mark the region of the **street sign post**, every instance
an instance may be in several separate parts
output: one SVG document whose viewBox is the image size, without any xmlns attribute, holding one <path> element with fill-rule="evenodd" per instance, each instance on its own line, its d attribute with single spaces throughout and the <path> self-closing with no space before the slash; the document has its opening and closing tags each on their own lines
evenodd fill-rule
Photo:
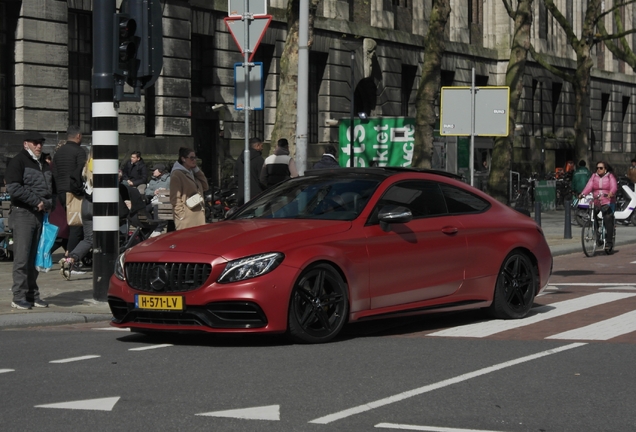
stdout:
<svg viewBox="0 0 636 432">
<path fill-rule="evenodd" d="M 255 108 L 251 107 L 250 88 L 250 80 L 251 70 L 255 65 L 251 61 L 262 38 L 273 17 L 266 15 L 255 16 L 254 11 L 250 12 L 250 4 L 249 0 L 243 0 L 243 7 L 237 6 L 238 2 L 229 0 L 228 9 L 230 15 L 240 13 L 240 17 L 234 18 L 230 16 L 224 18 L 227 27 L 243 56 L 244 60 L 242 64 L 244 79 L 243 83 L 244 93 L 243 101 L 244 121 L 244 134 L 245 146 L 243 163 L 244 161 L 244 201 L 247 202 L 251 198 L 250 193 L 250 159 L 249 155 L 250 151 L 249 144 L 249 111 Z M 261 11 L 266 12 L 266 6 L 264 3 L 262 8 L 255 13 Z M 262 63 L 261 66 L 261 89 L 260 93 L 262 93 Z M 238 83 L 235 78 L 235 95 Z M 235 107 L 237 102 L 235 96 Z"/>
<path fill-rule="evenodd" d="M 469 171 L 470 185 L 474 185 L 474 136 L 509 136 L 509 87 L 475 87 L 475 70 L 473 67 L 471 87 L 442 87 L 440 110 L 440 136 L 471 136 Z"/>
<path fill-rule="evenodd" d="M 234 67 L 235 90 L 234 95 L 235 110 L 244 110 L 247 105 L 253 110 L 263 110 L 264 102 L 263 81 L 262 83 L 263 73 L 263 62 L 256 62 L 249 68 L 249 103 L 245 104 L 245 88 L 246 84 L 245 75 L 245 68 L 242 63 L 236 63 Z"/>
<path fill-rule="evenodd" d="M 266 15 L 264 16 L 256 16 L 251 20 L 243 20 L 240 18 L 234 18 L 228 17 L 224 18 L 227 27 L 242 54 L 251 53 L 248 60 L 251 61 L 272 19 L 271 15 Z M 247 25 L 247 36 L 245 29 Z M 246 36 L 248 40 L 246 42 Z"/>
<path fill-rule="evenodd" d="M 509 87 L 476 87 L 475 100 L 475 128 L 474 135 L 479 136 L 507 136 L 509 132 Z M 471 136 L 471 87 L 442 87 L 441 92 L 440 119 L 440 136 Z"/>
<path fill-rule="evenodd" d="M 267 14 L 267 0 L 228 0 L 228 17 L 237 17 L 241 18 L 245 12 L 249 11 L 249 13 L 255 16 Z M 247 2 L 247 10 L 244 8 Z"/>
</svg>

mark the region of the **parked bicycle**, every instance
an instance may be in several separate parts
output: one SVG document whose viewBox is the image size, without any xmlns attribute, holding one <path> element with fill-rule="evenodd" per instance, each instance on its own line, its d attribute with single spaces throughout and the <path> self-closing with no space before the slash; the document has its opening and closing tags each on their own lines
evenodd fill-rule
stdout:
<svg viewBox="0 0 636 432">
<path fill-rule="evenodd" d="M 613 247 L 611 248 L 605 249 L 608 234 L 604 224 L 603 218 L 601 212 L 600 213 L 601 207 L 600 200 L 601 196 L 607 197 L 607 194 L 599 194 L 590 201 L 589 208 L 589 219 L 583 224 L 581 239 L 584 254 L 588 257 L 594 256 L 598 247 L 600 247 L 604 249 L 606 254 L 611 254 Z M 611 244 L 615 245 L 615 236 L 616 232 L 614 227 L 612 240 Z"/>
</svg>

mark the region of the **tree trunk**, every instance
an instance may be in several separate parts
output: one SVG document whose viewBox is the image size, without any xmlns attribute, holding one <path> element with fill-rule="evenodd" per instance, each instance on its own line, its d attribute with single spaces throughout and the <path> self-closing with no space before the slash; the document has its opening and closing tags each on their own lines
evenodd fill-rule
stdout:
<svg viewBox="0 0 636 432">
<path fill-rule="evenodd" d="M 491 196 L 504 203 L 508 203 L 508 185 L 512 159 L 512 148 L 517 114 L 523 90 L 523 79 L 526 61 L 530 43 L 530 31 L 533 19 L 532 12 L 532 6 L 533 0 L 520 0 L 517 6 L 517 10 L 512 15 L 515 25 L 509 61 L 506 73 L 506 86 L 510 87 L 509 127 L 510 132 L 508 137 L 496 137 L 492 155 L 491 169 L 488 184 L 488 191 Z"/>
<path fill-rule="evenodd" d="M 286 138 L 289 142 L 290 154 L 294 155 L 296 146 L 297 106 L 298 88 L 298 63 L 299 57 L 298 53 L 299 27 L 299 0 L 289 0 L 287 8 L 287 35 L 280 61 L 280 78 L 277 99 L 275 123 L 272 133 L 270 151 L 273 152 L 279 139 Z M 313 40 L 313 25 L 319 0 L 309 0 L 309 48 Z"/>
<path fill-rule="evenodd" d="M 433 0 L 428 32 L 424 44 L 424 57 L 422 65 L 422 73 L 416 101 L 416 117 L 414 151 L 412 166 L 420 168 L 430 168 L 431 164 L 433 145 L 433 132 L 437 122 L 435 111 L 435 103 L 440 91 L 440 79 L 441 61 L 445 50 L 444 31 L 451 12 L 450 0 Z"/>
</svg>

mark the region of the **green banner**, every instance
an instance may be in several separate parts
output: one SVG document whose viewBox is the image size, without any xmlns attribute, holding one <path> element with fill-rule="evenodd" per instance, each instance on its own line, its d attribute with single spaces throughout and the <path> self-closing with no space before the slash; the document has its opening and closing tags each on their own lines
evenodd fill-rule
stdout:
<svg viewBox="0 0 636 432">
<path fill-rule="evenodd" d="M 541 210 L 544 211 L 555 210 L 556 206 L 556 181 L 552 180 L 548 180 L 546 181 L 537 181 L 535 188 L 535 201 L 541 202 Z"/>
<path fill-rule="evenodd" d="M 374 165 L 381 166 L 391 166 L 410 167 L 412 161 L 414 146 L 415 119 L 402 117 L 380 117 L 363 120 L 354 118 L 354 140 L 353 151 L 354 155 L 353 162 L 355 167 L 366 167 Z M 341 119 L 339 131 L 339 162 L 341 166 L 349 167 L 351 150 L 350 139 L 350 129 L 351 119 Z"/>
</svg>

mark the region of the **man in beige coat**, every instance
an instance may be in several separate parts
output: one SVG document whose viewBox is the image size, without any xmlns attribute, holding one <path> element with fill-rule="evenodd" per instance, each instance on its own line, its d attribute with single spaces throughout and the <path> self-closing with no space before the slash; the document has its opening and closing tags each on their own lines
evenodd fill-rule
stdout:
<svg viewBox="0 0 636 432">
<path fill-rule="evenodd" d="M 170 199 L 173 209 L 174 222 L 176 230 L 180 230 L 205 224 L 205 211 L 203 194 L 209 187 L 205 174 L 198 168 L 196 157 L 194 150 L 182 147 L 179 151 L 179 160 L 174 164 L 171 172 L 170 193 Z M 200 203 L 193 205 L 187 205 L 188 199 L 198 194 L 201 198 Z M 197 200 L 192 198 L 191 202 Z"/>
</svg>

